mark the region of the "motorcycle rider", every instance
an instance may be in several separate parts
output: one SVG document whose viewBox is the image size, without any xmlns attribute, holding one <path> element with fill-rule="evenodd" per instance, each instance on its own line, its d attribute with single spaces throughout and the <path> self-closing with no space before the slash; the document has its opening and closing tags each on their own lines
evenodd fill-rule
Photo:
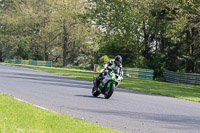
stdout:
<svg viewBox="0 0 200 133">
<path fill-rule="evenodd" d="M 113 70 L 114 72 L 122 76 L 123 77 L 122 62 L 122 57 L 119 55 L 117 55 L 114 60 L 110 60 L 107 64 L 104 65 L 104 69 L 103 72 L 100 73 L 98 78 L 96 80 L 96 87 L 98 87 L 100 83 L 105 77 L 107 74 L 109 70 Z"/>
</svg>

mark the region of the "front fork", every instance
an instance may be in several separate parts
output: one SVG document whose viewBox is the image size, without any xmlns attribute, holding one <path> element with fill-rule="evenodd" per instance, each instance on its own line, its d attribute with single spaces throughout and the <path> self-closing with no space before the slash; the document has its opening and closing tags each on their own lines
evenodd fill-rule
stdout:
<svg viewBox="0 0 200 133">
<path fill-rule="evenodd" d="M 98 80 L 95 75 L 93 78 L 93 84 L 95 88 L 96 91 L 102 92 L 100 88 L 103 88 L 102 84 L 103 86 L 103 84 L 96 80 Z"/>
<path fill-rule="evenodd" d="M 107 86 L 108 89 L 111 85 L 112 84 L 116 84 L 116 82 L 112 81 L 110 81 Z"/>
<path fill-rule="evenodd" d="M 96 87 L 97 84 L 96 79 L 96 75 L 95 77 L 94 75 L 93 80 L 94 87 Z"/>
</svg>

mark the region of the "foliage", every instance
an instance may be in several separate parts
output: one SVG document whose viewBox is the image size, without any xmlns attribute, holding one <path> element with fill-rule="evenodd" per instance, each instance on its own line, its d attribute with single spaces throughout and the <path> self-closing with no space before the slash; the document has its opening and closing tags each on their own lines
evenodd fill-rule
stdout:
<svg viewBox="0 0 200 133">
<path fill-rule="evenodd" d="M 18 0 L 0 0 L 0 6 L 0 60 L 11 58 L 18 58 L 40 60 L 51 60 L 55 63 L 65 66 L 73 64 L 82 64 L 77 61 L 83 61 L 82 55 L 86 55 L 87 63 L 92 65 L 98 62 L 101 57 L 106 55 L 111 59 L 120 54 L 123 58 L 123 66 L 132 67 L 143 67 L 153 69 L 160 74 L 155 74 L 156 77 L 161 77 L 163 68 L 175 71 L 194 72 L 199 73 L 200 57 L 200 5 L 198 0 L 191 1 L 187 0 L 111 0 L 89 0 L 85 1 L 77 0 L 28 0 L 24 1 Z"/>
<path fill-rule="evenodd" d="M 154 70 L 154 79 L 158 78 L 162 78 L 163 77 L 163 73 L 166 65 L 165 64 L 163 57 L 163 56 L 162 54 L 157 52 L 156 54 L 152 54 L 149 58 L 151 59 L 149 60 L 143 59 L 142 61 L 144 62 L 141 64 L 144 64 L 140 67 L 145 68 L 150 68 Z"/>
<path fill-rule="evenodd" d="M 0 17 L 1 20 L 0 25 L 0 30 L 1 42 L 3 47 L 0 50 L 2 53 L 4 59 L 9 58 L 18 58 L 40 60 L 51 60 L 55 62 L 62 62 L 64 66 L 68 65 L 74 62 L 74 60 L 82 54 L 87 54 L 91 59 L 96 50 L 96 43 L 87 43 L 92 40 L 90 38 L 94 36 L 91 27 L 85 25 L 78 20 L 76 16 L 83 11 L 86 4 L 84 1 L 78 0 L 60 0 L 56 1 L 52 0 L 28 0 L 24 1 L 18 0 L 3 0 L 0 4 L 0 13 L 2 14 Z M 94 52 L 89 52 L 90 50 Z M 10 50 L 6 50 L 9 48 Z M 24 45 L 25 47 L 21 46 Z"/>
<path fill-rule="evenodd" d="M 99 64 L 103 66 L 104 65 L 108 63 L 109 59 L 107 55 L 102 56 L 99 60 Z"/>
<path fill-rule="evenodd" d="M 199 18 L 200 4 L 196 1 L 187 1 L 147 0 L 142 1 L 138 0 L 133 1 L 127 0 L 117 0 L 113 1 L 97 0 L 88 0 L 90 6 L 86 10 L 86 11 L 82 17 L 85 21 L 84 22 L 92 24 L 99 29 L 100 47 L 98 58 L 104 55 L 111 57 L 120 53 L 124 59 L 124 66 L 135 67 L 141 67 L 150 68 L 155 70 L 155 76 L 158 77 L 162 76 L 162 72 L 164 68 L 176 71 L 185 69 L 186 72 L 200 72 L 198 68 L 200 59 L 199 46 L 199 28 Z"/>
</svg>

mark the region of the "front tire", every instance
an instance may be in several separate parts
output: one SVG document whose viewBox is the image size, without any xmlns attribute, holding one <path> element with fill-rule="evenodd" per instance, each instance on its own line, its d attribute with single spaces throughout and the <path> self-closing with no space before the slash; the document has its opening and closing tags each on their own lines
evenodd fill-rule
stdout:
<svg viewBox="0 0 200 133">
<path fill-rule="evenodd" d="M 109 89 L 105 92 L 104 97 L 107 99 L 109 99 L 112 95 L 114 91 L 115 87 L 115 84 L 112 84 Z"/>
<path fill-rule="evenodd" d="M 92 90 L 92 94 L 94 97 L 98 97 L 100 94 L 101 93 L 97 91 L 95 87 L 94 86 Z"/>
</svg>

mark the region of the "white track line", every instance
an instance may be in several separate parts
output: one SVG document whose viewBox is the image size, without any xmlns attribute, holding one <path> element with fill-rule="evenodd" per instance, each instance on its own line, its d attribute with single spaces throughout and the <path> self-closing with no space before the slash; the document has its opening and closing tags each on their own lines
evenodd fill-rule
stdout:
<svg viewBox="0 0 200 133">
<path fill-rule="evenodd" d="M 22 102 L 26 103 L 31 104 L 36 107 L 40 108 L 44 110 L 50 111 L 49 109 L 42 107 L 41 106 L 30 103 L 21 99 L 19 99 L 15 97 L 13 98 L 15 99 Z M 51 112 L 52 112 L 53 111 L 51 111 Z"/>
</svg>

